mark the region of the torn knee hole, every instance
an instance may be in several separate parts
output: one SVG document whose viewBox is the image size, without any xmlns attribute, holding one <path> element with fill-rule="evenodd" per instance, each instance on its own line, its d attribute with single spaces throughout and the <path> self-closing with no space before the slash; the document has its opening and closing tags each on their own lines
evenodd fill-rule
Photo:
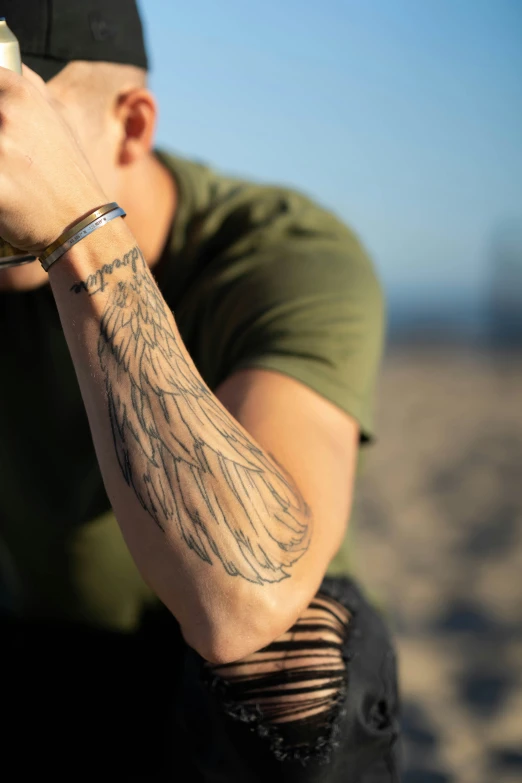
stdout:
<svg viewBox="0 0 522 783">
<path fill-rule="evenodd" d="M 278 724 L 288 724 L 295 721 L 308 720 L 321 722 L 338 700 L 345 681 L 345 666 L 342 655 L 342 648 L 351 615 L 346 608 L 330 597 L 318 594 L 292 628 L 270 645 L 238 662 L 210 667 L 214 672 L 226 682 L 228 698 L 238 704 L 257 706 L 264 720 Z"/>
</svg>

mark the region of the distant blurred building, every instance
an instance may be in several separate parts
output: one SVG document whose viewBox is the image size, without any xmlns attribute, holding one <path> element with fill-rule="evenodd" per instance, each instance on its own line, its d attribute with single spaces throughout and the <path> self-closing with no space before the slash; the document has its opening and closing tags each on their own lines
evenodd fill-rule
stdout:
<svg viewBox="0 0 522 783">
<path fill-rule="evenodd" d="M 490 287 L 487 295 L 488 331 L 490 338 L 495 344 L 510 347 L 522 347 L 522 218 L 507 221 L 500 226 L 494 234 L 490 252 Z"/>
</svg>

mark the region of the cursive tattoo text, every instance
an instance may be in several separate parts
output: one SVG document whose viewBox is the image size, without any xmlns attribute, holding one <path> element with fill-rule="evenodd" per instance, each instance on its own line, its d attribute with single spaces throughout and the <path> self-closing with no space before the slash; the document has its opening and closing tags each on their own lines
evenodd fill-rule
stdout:
<svg viewBox="0 0 522 783">
<path fill-rule="evenodd" d="M 105 279 L 107 275 L 112 275 L 114 270 L 130 266 L 134 274 L 137 272 L 137 260 L 142 256 L 137 246 L 135 246 L 120 259 L 115 259 L 111 262 L 106 264 L 95 272 L 87 277 L 85 281 L 80 281 L 73 284 L 70 290 L 77 294 L 85 291 L 91 296 L 99 292 L 103 292 L 107 284 Z"/>
</svg>

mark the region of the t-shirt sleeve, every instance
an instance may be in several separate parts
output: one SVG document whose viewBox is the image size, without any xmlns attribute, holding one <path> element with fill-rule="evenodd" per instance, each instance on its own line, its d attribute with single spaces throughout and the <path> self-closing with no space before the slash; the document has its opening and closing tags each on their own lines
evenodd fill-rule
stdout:
<svg viewBox="0 0 522 783">
<path fill-rule="evenodd" d="M 286 231 L 251 248 L 226 269 L 227 283 L 221 290 L 219 338 L 221 355 L 226 357 L 226 377 L 241 368 L 263 368 L 278 371 L 299 380 L 359 421 L 362 441 L 371 439 L 373 432 L 373 408 L 376 379 L 382 350 L 384 313 L 382 291 L 371 261 L 356 237 L 341 224 L 330 221 L 325 231 L 318 226 L 301 230 Z"/>
</svg>

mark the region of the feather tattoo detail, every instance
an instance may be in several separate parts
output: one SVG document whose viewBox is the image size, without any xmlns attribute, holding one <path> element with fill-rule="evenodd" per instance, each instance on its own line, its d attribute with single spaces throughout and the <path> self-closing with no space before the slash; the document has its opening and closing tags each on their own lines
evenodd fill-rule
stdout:
<svg viewBox="0 0 522 783">
<path fill-rule="evenodd" d="M 203 560 L 210 564 L 220 561 L 227 573 L 259 584 L 277 582 L 289 577 L 291 567 L 308 549 L 311 532 L 310 512 L 296 486 L 278 465 L 253 443 L 221 406 L 193 369 L 183 354 L 170 319 L 170 314 L 137 247 L 129 255 L 133 274 L 115 283 L 102 317 L 98 353 L 105 379 L 110 421 L 117 458 L 125 480 L 134 491 L 141 505 L 164 533 L 176 526 L 185 544 Z"/>
</svg>

